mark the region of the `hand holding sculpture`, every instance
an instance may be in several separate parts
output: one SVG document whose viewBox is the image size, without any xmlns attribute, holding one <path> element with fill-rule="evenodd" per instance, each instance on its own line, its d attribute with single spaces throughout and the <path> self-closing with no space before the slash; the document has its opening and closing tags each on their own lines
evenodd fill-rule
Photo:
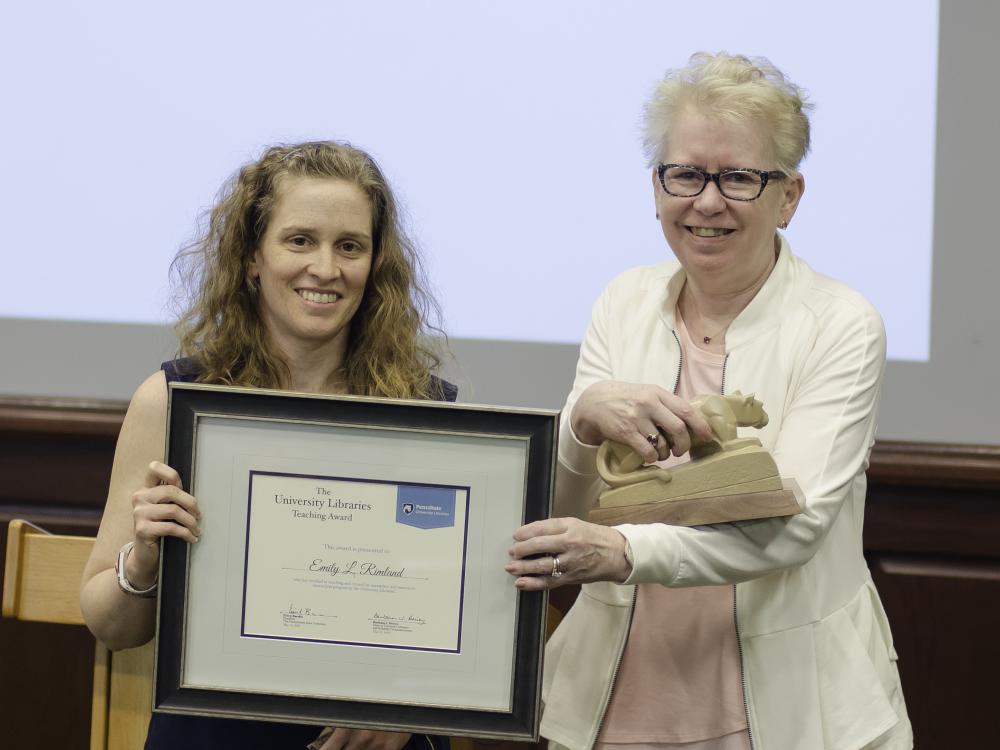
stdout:
<svg viewBox="0 0 1000 750">
<path fill-rule="evenodd" d="M 598 446 L 603 440 L 613 440 L 628 446 L 647 463 L 665 459 L 672 453 L 679 457 L 690 450 L 692 436 L 708 441 L 713 435 L 706 419 L 688 403 L 660 386 L 608 381 L 601 381 L 590 386 L 583 392 L 573 407 L 570 420 L 573 432 L 582 443 Z"/>
</svg>

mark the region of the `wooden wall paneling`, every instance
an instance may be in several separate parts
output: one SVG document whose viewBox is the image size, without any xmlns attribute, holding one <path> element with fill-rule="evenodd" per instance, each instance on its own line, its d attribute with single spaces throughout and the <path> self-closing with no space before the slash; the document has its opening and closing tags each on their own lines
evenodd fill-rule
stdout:
<svg viewBox="0 0 1000 750">
<path fill-rule="evenodd" d="M 6 551 L 7 520 L 23 517 L 56 534 L 95 535 L 106 496 L 114 448 L 125 407 L 117 403 L 0 399 L 0 560 Z M 95 640 L 85 627 L 0 619 L 0 722 L 4 726 L 0 746 L 12 748 L 53 747 L 87 748 L 90 740 L 90 720 Z"/>
<path fill-rule="evenodd" d="M 866 550 L 893 553 L 951 556 L 959 558 L 1000 558 L 1000 485 L 994 490 L 887 485 L 871 483 L 866 506 L 864 542 Z"/>
<path fill-rule="evenodd" d="M 982 748 L 996 745 L 991 719 L 999 694 L 996 677 L 1000 661 L 1000 560 L 955 562 L 951 560 L 884 555 L 871 560 L 873 577 L 890 617 L 909 712 L 918 748 Z"/>
<path fill-rule="evenodd" d="M 868 472 L 870 480 L 877 484 L 926 487 L 983 488 L 995 490 L 1000 487 L 1000 445 L 970 445 L 954 444 L 950 445 L 919 443 L 900 441 L 878 441 L 872 453 Z"/>
<path fill-rule="evenodd" d="M 102 510 L 106 497 L 115 445 L 126 405 L 116 402 L 20 400 L 0 398 L 0 497 L 0 513 L 9 518 L 9 507 L 33 507 L 52 515 L 64 514 L 69 521 L 77 517 L 76 511 L 90 510 L 90 519 Z"/>
<path fill-rule="evenodd" d="M 0 619 L 0 725 L 0 746 L 13 750 L 23 748 L 85 748 L 89 747 L 92 684 L 95 642 L 93 637 L 85 627 Z"/>
<path fill-rule="evenodd" d="M 880 440 L 872 453 L 864 540 L 866 553 L 893 629 L 905 694 L 919 749 L 993 746 L 995 738 L 988 724 L 990 697 L 998 695 L 994 677 L 1000 666 L 1000 528 L 1000 446 L 935 445 Z M 125 410 L 124 403 L 0 399 L 0 554 L 5 537 L 5 519 L 24 517 L 56 533 L 94 534 L 104 505 L 115 442 Z M 4 747 L 87 746 L 94 640 L 84 628 L 2 620 L 0 626 L 0 712 L 5 728 Z M 566 590 L 552 597 L 556 608 L 567 609 L 577 591 Z M 59 721 L 52 721 L 53 708 L 58 708 Z"/>
<path fill-rule="evenodd" d="M 903 687 L 917 747 L 926 750 L 993 746 L 996 740 L 985 720 L 998 692 L 994 675 L 1000 672 L 1000 644 L 995 634 L 1000 631 L 1000 446 L 941 446 L 893 442 L 877 444 L 871 459 L 864 539 L 866 555 L 892 628 Z"/>
</svg>

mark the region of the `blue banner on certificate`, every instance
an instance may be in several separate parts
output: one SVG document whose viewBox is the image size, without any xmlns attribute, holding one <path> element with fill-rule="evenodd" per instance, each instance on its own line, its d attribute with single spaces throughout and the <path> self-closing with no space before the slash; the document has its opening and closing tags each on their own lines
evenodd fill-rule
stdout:
<svg viewBox="0 0 1000 750">
<path fill-rule="evenodd" d="M 245 565 L 241 634 L 245 637 L 334 643 L 352 646 L 459 653 L 461 649 L 462 602 L 465 582 L 470 488 L 461 486 L 398 483 L 368 479 L 251 471 L 248 490 Z"/>
<path fill-rule="evenodd" d="M 431 529 L 455 526 L 455 506 L 456 494 L 454 488 L 425 485 L 401 485 L 397 485 L 397 509 L 396 522 L 419 528 Z"/>
</svg>

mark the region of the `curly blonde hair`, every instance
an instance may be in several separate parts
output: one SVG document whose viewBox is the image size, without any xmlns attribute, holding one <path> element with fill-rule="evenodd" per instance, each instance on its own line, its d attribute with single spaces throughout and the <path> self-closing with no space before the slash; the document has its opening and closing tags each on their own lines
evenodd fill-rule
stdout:
<svg viewBox="0 0 1000 750">
<path fill-rule="evenodd" d="M 349 394 L 406 398 L 426 398 L 436 396 L 432 373 L 440 364 L 439 354 L 426 343 L 425 334 L 438 333 L 439 309 L 424 287 L 420 258 L 402 228 L 397 203 L 380 168 L 368 154 L 345 143 L 326 141 L 269 147 L 258 160 L 243 167 L 222 190 L 201 237 L 179 253 L 171 268 L 188 302 L 175 327 L 180 341 L 179 356 L 194 358 L 199 372 L 198 382 L 273 388 L 288 387 L 290 375 L 287 365 L 269 343 L 260 314 L 257 288 L 249 283 L 248 266 L 262 240 L 277 199 L 277 186 L 284 175 L 344 179 L 358 186 L 368 198 L 372 209 L 374 258 L 362 300 L 352 320 L 344 362 L 337 374 L 346 382 Z"/>
<path fill-rule="evenodd" d="M 811 106 L 803 90 L 794 84 L 766 58 L 701 52 L 693 54 L 687 66 L 678 70 L 670 70 L 657 86 L 644 111 L 644 150 L 650 167 L 662 161 L 667 148 L 672 124 L 676 115 L 689 107 L 703 115 L 729 122 L 757 121 L 763 124 L 770 139 L 777 168 L 789 175 L 796 174 L 800 163 L 808 151 L 810 140 L 810 125 L 807 113 Z"/>
</svg>

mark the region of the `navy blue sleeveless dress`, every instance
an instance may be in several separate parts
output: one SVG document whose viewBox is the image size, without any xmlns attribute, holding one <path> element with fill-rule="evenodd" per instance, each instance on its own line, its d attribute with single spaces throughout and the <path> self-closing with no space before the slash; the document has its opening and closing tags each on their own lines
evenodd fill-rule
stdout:
<svg viewBox="0 0 1000 750">
<path fill-rule="evenodd" d="M 315 725 L 299 725 L 247 720 L 154 713 L 150 722 L 144 750 L 302 750 L 318 736 L 323 727 Z M 162 363 L 161 367 L 168 382 L 194 382 L 200 373 L 196 364 L 189 358 Z M 443 736 L 414 734 L 403 750 L 449 750 L 449 739 Z M 434 400 L 455 401 L 457 397 L 457 386 L 433 377 Z"/>
</svg>

